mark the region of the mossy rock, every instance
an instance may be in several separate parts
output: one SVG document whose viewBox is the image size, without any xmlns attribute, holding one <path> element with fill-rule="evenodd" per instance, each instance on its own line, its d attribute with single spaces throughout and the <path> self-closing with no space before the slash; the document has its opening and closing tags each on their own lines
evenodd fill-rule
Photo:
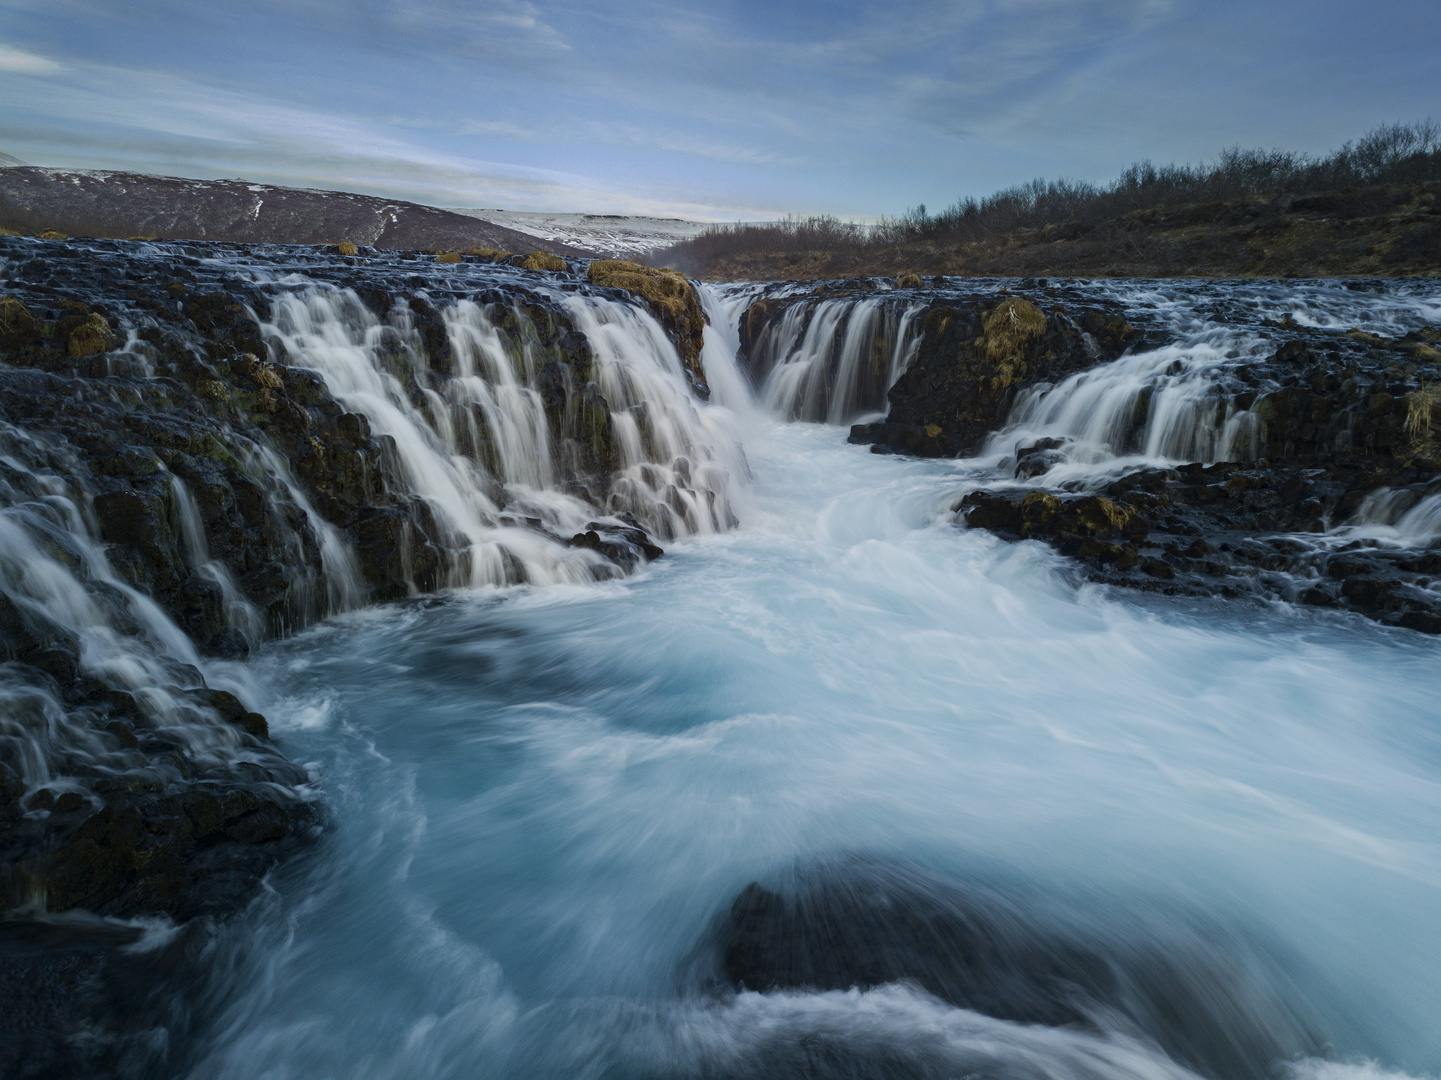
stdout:
<svg viewBox="0 0 1441 1080">
<path fill-rule="evenodd" d="M 38 239 L 49 240 L 68 240 L 70 236 L 56 230 L 45 230 L 38 234 Z"/>
<path fill-rule="evenodd" d="M 535 271 L 564 271 L 568 268 L 565 259 L 545 251 L 535 250 L 527 255 L 522 264 L 523 269 Z"/>
<path fill-rule="evenodd" d="M 107 322 L 102 315 L 92 313 L 88 315 L 76 325 L 69 329 L 68 335 L 67 352 L 71 359 L 80 359 L 103 353 L 112 347 L 114 339 Z M 70 320 L 61 320 L 62 326 Z"/>
<path fill-rule="evenodd" d="M 1035 304 L 1020 298 L 1011 298 L 1004 301 L 982 317 L 983 336 L 981 342 L 987 357 L 993 361 L 1002 362 L 1021 356 L 1029 344 L 1045 334 L 1047 326 L 1046 317 Z"/>
<path fill-rule="evenodd" d="M 338 254 L 342 256 L 355 256 L 358 252 L 358 248 L 354 243 L 347 241 L 343 241 L 337 245 L 336 249 Z"/>
<path fill-rule="evenodd" d="M 897 287 L 901 289 L 919 289 L 923 287 L 922 279 L 919 274 L 915 273 L 901 274 L 897 279 Z"/>
<path fill-rule="evenodd" d="M 0 348 L 14 348 L 32 340 L 41 333 L 40 323 L 33 317 L 25 304 L 14 297 L 0 298 Z"/>
<path fill-rule="evenodd" d="M 470 249 L 466 254 L 493 262 L 505 261 L 512 258 L 511 253 L 485 246 L 477 246 Z"/>
<path fill-rule="evenodd" d="M 462 257 L 460 253 L 456 252 L 441 252 L 436 255 L 436 262 L 444 264 L 456 264 L 462 262 Z"/>
<path fill-rule="evenodd" d="M 624 260 L 594 260 L 588 267 L 587 276 L 592 283 L 599 286 L 622 289 L 642 298 L 652 313 L 670 334 L 682 359 L 698 387 L 705 388 L 704 375 L 700 362 L 705 320 L 695 289 L 682 273 L 669 269 L 659 269 Z"/>
</svg>

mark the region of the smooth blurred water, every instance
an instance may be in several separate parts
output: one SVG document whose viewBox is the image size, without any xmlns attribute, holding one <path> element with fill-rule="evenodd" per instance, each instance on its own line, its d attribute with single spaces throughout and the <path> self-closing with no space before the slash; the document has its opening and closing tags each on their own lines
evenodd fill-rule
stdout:
<svg viewBox="0 0 1441 1080">
<path fill-rule="evenodd" d="M 921 868 L 940 879 L 1026 891 L 1103 942 L 1197 940 L 1238 971 L 1258 965 L 1265 990 L 1316 1031 L 1324 1057 L 1279 1066 L 1318 1080 L 1441 1069 L 1441 642 L 1349 617 L 1254 604 L 1150 599 L 1074 584 L 1063 561 L 1038 544 L 1011 545 L 955 527 L 948 510 L 973 465 L 873 456 L 832 428 L 749 419 L 744 441 L 754 478 L 735 531 L 673 542 L 664 558 L 625 582 L 468 592 L 348 615 L 266 649 L 250 673 L 283 751 L 313 769 L 334 810 L 334 828 L 216 948 L 214 964 L 233 968 L 210 1041 L 190 1067 L 194 1077 L 1129 1076 L 1190 1075 L 1132 1032 L 1024 1027 L 952 1008 L 904 984 L 863 992 L 730 994 L 710 982 L 714 923 L 748 882 L 782 883 L 798 869 L 857 855 Z"/>
</svg>

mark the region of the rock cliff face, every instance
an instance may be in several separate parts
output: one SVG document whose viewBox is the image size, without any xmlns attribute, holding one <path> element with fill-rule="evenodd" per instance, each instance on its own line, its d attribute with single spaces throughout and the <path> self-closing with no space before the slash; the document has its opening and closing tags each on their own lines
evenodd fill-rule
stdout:
<svg viewBox="0 0 1441 1080">
<path fill-rule="evenodd" d="M 465 260 L 345 258 L 330 252 L 0 239 L 0 581 L 0 658 L 6 718 L 0 724 L 0 903 L 185 917 L 233 908 L 269 866 L 323 823 L 304 776 L 269 743 L 266 720 L 231 689 L 206 684 L 208 658 L 240 657 L 261 641 L 343 608 L 476 581 L 523 582 L 546 570 L 595 577 L 620 574 L 661 553 L 639 520 L 607 500 L 623 464 L 595 353 L 564 296 L 586 290 L 581 278 Z M 548 517 L 517 499 L 508 470 L 535 468 L 520 479 L 560 489 L 572 514 Z M 446 454 L 400 445 L 408 433 L 449 439 L 467 463 L 449 478 L 414 475 Z M 410 409 L 410 425 L 375 431 L 365 403 L 381 418 Z M 691 497 L 657 480 L 662 511 Z M 644 484 L 625 487 L 629 507 Z"/>
<path fill-rule="evenodd" d="M 1142 337 L 1116 307 L 1097 303 L 1059 302 L 1057 297 L 975 296 L 939 300 L 926 308 L 917 356 L 888 392 L 890 408 L 884 421 L 853 427 L 851 440 L 926 457 L 959 456 L 977 452 L 986 436 L 1003 426 L 1020 391 L 1114 359 Z"/>
<path fill-rule="evenodd" d="M 741 343 L 756 382 L 776 383 L 774 364 L 814 365 L 834 380 L 846 353 L 872 359 L 856 379 L 885 379 L 879 355 L 907 356 L 888 389 L 885 419 L 853 426 L 850 441 L 917 456 L 998 458 L 1002 480 L 971 491 L 957 501 L 958 521 L 1012 539 L 1042 539 L 1073 558 L 1091 580 L 1167 593 L 1266 597 L 1358 611 L 1390 624 L 1441 633 L 1441 453 L 1436 439 L 1441 431 L 1441 329 L 1417 324 L 1392 336 L 1258 316 L 1256 288 L 1220 283 L 1184 287 L 1161 306 L 1195 308 L 1185 333 L 1150 306 L 1124 303 L 1125 288 L 1083 283 L 1012 282 L 982 291 L 939 280 L 928 290 L 869 279 L 804 288 L 774 286 L 741 316 Z M 881 322 L 864 322 L 857 313 L 867 301 L 908 309 L 910 346 L 900 351 Z M 811 331 L 838 296 L 848 305 L 835 324 L 861 328 L 825 338 Z M 1329 285 L 1338 294 L 1384 305 L 1379 284 Z M 787 357 L 770 355 L 791 322 Z M 1195 349 L 1178 344 L 1187 334 L 1201 334 Z"/>
</svg>

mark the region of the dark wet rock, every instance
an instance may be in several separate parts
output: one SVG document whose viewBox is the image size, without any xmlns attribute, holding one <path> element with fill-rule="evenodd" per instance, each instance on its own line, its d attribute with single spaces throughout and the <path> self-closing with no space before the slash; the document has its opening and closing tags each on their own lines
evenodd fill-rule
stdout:
<svg viewBox="0 0 1441 1080">
<path fill-rule="evenodd" d="M 718 950 L 724 979 L 737 989 L 758 991 L 867 989 L 898 982 L 911 984 L 954 1006 L 1015 1023 L 1128 1030 L 1158 1044 L 1172 1058 L 1215 1080 L 1269 1080 L 1277 1063 L 1318 1049 L 1316 1038 L 1281 993 L 1286 981 L 1273 961 L 1246 941 L 1215 928 L 1197 934 L 1179 923 L 1157 929 L 1118 913 L 1108 925 L 1091 906 L 1082 917 L 1007 891 L 943 879 L 913 867 L 859 860 L 805 873 L 780 892 L 752 882 L 736 898 L 718 925 Z"/>
<path fill-rule="evenodd" d="M 987 435 L 1003 425 L 1020 392 L 1113 359 L 1145 340 L 1117 306 L 1055 292 L 997 298 L 994 294 L 937 299 L 925 310 L 923 336 L 915 359 L 888 392 L 889 411 L 884 421 L 852 427 L 851 442 L 872 444 L 880 449 L 928 457 L 959 456 L 976 452 Z"/>
</svg>

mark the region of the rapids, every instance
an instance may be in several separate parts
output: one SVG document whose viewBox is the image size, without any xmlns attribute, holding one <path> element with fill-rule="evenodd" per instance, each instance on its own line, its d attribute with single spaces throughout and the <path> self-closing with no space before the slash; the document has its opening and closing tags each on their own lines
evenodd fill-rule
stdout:
<svg viewBox="0 0 1441 1080">
<path fill-rule="evenodd" d="M 220 596 L 227 627 L 251 647 L 246 661 L 207 656 L 110 564 L 70 457 L 15 427 L 0 428 L 0 583 L 23 616 L 44 614 L 80 642 L 72 665 L 130 686 L 196 757 L 225 762 L 248 753 L 230 727 L 183 704 L 196 672 L 258 709 L 330 821 L 316 847 L 271 873 L 259 898 L 216 930 L 182 1009 L 197 1021 L 164 1068 L 191 1078 L 984 1077 L 1011 1080 L 1352 1080 L 1441 1074 L 1441 640 L 1338 613 L 1258 600 L 1173 599 L 1080 584 L 1066 558 L 955 524 L 957 495 L 981 486 L 1084 486 L 1133 465 L 1259 457 L 1265 437 L 1253 411 L 1221 407 L 1218 392 L 1268 349 L 1260 321 L 1399 333 L 1441 319 L 1433 289 L 1092 283 L 1165 331 L 1168 343 L 1030 390 L 976 459 L 918 461 L 847 444 L 844 423 L 882 408 L 922 332 L 907 293 L 806 300 L 741 370 L 738 320 L 760 286 L 704 288 L 706 402 L 693 395 L 674 346 L 641 307 L 567 281 L 464 265 L 453 294 L 435 294 L 451 365 L 439 371 L 404 302 L 377 315 L 358 291 L 311 272 L 253 274 L 275 298 L 259 328 L 274 360 L 312 375 L 387 447 L 386 485 L 426 506 L 443 554 L 437 592 L 369 608 L 350 541 L 311 504 L 277 452 L 257 442 L 247 458 L 282 542 L 316 554 L 278 641 L 205 536 L 196 490 L 169 476 L 183 561 Z M 508 289 L 544 298 L 584 337 L 616 444 L 608 489 L 579 466 L 580 389 L 546 382 L 546 341 Z M 33 687 L 0 684 L 4 738 L 27 750 L 25 780 L 47 780 L 76 758 L 122 772 L 128 760 Z M 1380 491 L 1315 543 L 1434 544 L 1441 494 Z M 638 523 L 665 542 L 665 558 L 623 569 L 577 539 Z M 109 360 L 150 378 L 150 361 L 134 335 Z M 1018 476 L 1022 444 L 1054 440 L 1042 469 Z M 134 950 L 161 949 L 174 932 L 154 921 Z M 566 433 L 551 430 L 545 394 L 565 402 Z"/>
<path fill-rule="evenodd" d="M 1437 642 L 1348 619 L 1216 602 L 1143 601 L 1069 584 L 1064 561 L 1035 546 L 1012 547 L 949 523 L 948 502 L 977 466 L 872 456 L 826 428 L 752 419 L 746 442 L 755 477 L 737 531 L 683 541 L 634 579 L 591 586 L 458 594 L 345 616 L 268 649 L 250 673 L 285 748 L 321 776 L 339 822 L 317 860 L 288 870 L 221 949 L 228 977 L 209 1046 L 191 1068 L 192 1077 L 819 1076 L 1178 1077 L 1192 1075 L 1131 1018 L 1098 1009 L 1087 1027 L 1038 1027 L 955 1008 L 908 982 L 865 990 L 730 992 L 719 985 L 718 921 L 751 880 L 785 892 L 821 867 L 845 877 L 857 859 L 894 878 L 917 874 L 952 891 L 1019 897 L 1008 916 L 1029 936 L 1065 931 L 1114 962 L 1145 949 L 1174 960 L 1143 992 L 1211 1008 L 1234 1023 L 1236 1044 L 1283 1060 L 1246 1060 L 1222 1075 L 1357 1077 L 1441 1067 L 1435 1003 L 1441 999 L 1441 876 Z"/>
</svg>

